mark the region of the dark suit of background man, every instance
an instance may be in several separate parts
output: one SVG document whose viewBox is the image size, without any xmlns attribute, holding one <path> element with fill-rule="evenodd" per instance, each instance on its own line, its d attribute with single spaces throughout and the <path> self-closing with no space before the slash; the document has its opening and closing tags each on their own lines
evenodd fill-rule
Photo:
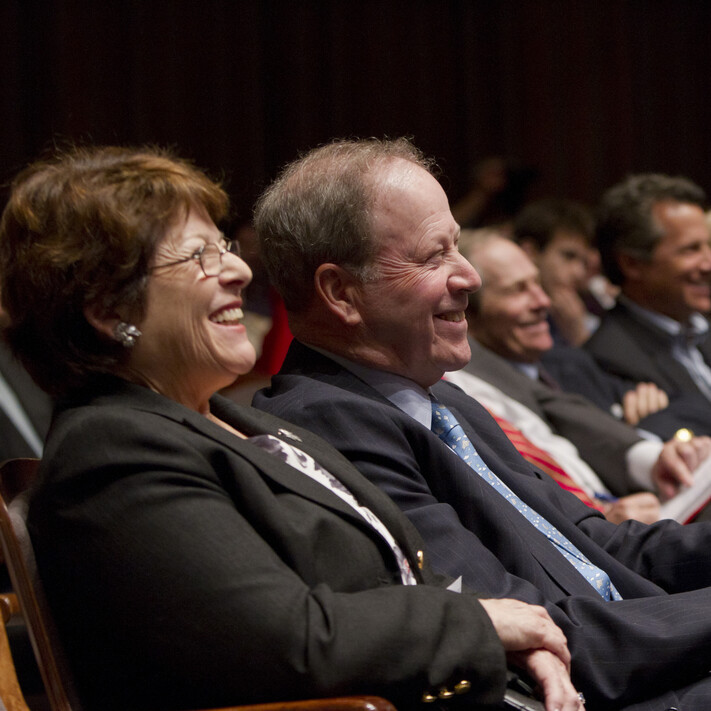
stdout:
<svg viewBox="0 0 711 711">
<path fill-rule="evenodd" d="M 51 415 L 51 405 L 48 397 L 32 380 L 26 371 L 14 358 L 5 344 L 0 341 L 0 461 L 17 457 L 39 457 L 42 453 L 42 447 Z"/>
<path fill-rule="evenodd" d="M 602 199 L 597 219 L 596 236 L 603 267 L 609 279 L 621 287 L 621 294 L 615 307 L 604 315 L 600 326 L 584 346 L 605 370 L 634 381 L 651 381 L 667 392 L 671 400 L 680 393 L 699 393 L 711 401 L 711 341 L 708 337 L 708 323 L 705 317 L 711 310 L 711 236 L 704 212 L 705 196 L 702 189 L 685 179 L 655 174 L 645 174 L 631 177 L 607 191 Z M 707 411 L 711 419 L 711 402 Z"/>
<path fill-rule="evenodd" d="M 566 633 L 573 656 L 572 677 L 588 698 L 588 709 L 709 710 L 711 703 L 711 577 L 711 527 L 705 523 L 684 527 L 668 521 L 648 527 L 632 520 L 616 527 L 523 460 L 487 412 L 458 388 L 440 380 L 444 372 L 461 368 L 470 356 L 464 312 L 470 292 L 480 286 L 479 276 L 457 250 L 459 229 L 450 212 L 447 197 L 421 157 L 405 142 L 341 142 L 318 149 L 288 167 L 257 203 L 255 221 L 269 275 L 285 301 L 295 341 L 271 388 L 255 395 L 255 405 L 306 425 L 326 438 L 400 505 L 424 536 L 432 564 L 492 596 L 510 596 L 544 605 Z M 486 463 L 514 493 L 552 524 L 613 582 L 623 599 L 607 602 L 547 538 L 432 431 L 430 393 L 450 409 Z"/>
</svg>

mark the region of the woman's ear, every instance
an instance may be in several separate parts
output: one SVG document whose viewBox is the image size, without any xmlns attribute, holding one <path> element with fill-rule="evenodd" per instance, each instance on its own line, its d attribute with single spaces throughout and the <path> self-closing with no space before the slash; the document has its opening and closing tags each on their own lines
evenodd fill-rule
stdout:
<svg viewBox="0 0 711 711">
<path fill-rule="evenodd" d="M 326 307 L 326 308 L 346 325 L 356 325 L 362 321 L 358 305 L 358 297 L 360 282 L 348 271 L 337 265 L 330 263 L 323 263 L 317 269 L 314 276 L 314 285 L 317 297 Z"/>
<path fill-rule="evenodd" d="M 124 320 L 116 310 L 108 310 L 99 303 L 94 303 L 84 307 L 84 315 L 89 324 L 100 334 L 112 341 L 117 341 L 116 330 L 117 325 Z"/>
</svg>

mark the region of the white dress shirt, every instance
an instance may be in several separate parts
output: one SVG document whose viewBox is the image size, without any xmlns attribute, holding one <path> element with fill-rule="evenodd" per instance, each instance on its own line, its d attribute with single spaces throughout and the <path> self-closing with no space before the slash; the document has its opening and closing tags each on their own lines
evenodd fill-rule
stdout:
<svg viewBox="0 0 711 711">
<path fill-rule="evenodd" d="M 463 371 L 446 373 L 446 379 L 455 384 L 497 415 L 509 421 L 536 445 L 550 454 L 589 495 L 610 493 L 599 477 L 580 456 L 576 447 L 567 439 L 555 434 L 544 420 L 531 410 L 482 379 Z M 662 450 L 663 442 L 642 440 L 628 448 L 625 458 L 628 473 L 631 479 L 643 489 L 655 490 L 652 478 L 652 469 Z"/>
</svg>

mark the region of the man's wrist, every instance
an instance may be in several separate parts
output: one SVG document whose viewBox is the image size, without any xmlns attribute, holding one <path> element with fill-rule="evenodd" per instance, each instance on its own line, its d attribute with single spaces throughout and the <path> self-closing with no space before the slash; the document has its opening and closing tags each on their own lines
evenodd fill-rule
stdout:
<svg viewBox="0 0 711 711">
<path fill-rule="evenodd" d="M 654 466 L 659 458 L 663 447 L 663 443 L 645 440 L 642 440 L 632 445 L 627 451 L 626 456 L 627 469 L 630 481 L 641 488 L 651 491 L 655 491 L 655 485 L 652 476 L 652 471 Z"/>
</svg>

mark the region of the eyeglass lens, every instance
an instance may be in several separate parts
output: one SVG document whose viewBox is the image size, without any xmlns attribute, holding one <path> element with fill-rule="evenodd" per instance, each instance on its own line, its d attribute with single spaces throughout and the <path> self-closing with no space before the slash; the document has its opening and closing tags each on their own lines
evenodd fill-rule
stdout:
<svg viewBox="0 0 711 711">
<path fill-rule="evenodd" d="M 228 241 L 225 250 L 224 250 L 216 244 L 212 243 L 206 245 L 203 249 L 200 255 L 200 264 L 206 276 L 217 276 L 221 271 L 221 266 L 223 254 L 229 253 L 240 257 L 240 246 L 237 240 Z"/>
</svg>

